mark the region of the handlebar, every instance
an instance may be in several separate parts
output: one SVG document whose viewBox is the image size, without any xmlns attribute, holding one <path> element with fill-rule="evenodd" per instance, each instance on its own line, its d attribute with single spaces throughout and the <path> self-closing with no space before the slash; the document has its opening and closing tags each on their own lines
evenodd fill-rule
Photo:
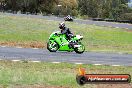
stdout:
<svg viewBox="0 0 132 88">
<path fill-rule="evenodd" d="M 56 37 L 57 36 L 63 35 L 61 34 L 55 33 Z"/>
</svg>

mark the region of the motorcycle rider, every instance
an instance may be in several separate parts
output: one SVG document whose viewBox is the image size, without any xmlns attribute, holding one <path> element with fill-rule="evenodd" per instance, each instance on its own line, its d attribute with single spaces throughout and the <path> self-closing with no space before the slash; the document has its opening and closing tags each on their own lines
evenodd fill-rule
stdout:
<svg viewBox="0 0 132 88">
<path fill-rule="evenodd" d="M 66 15 L 68 16 L 64 17 L 64 20 L 67 21 L 73 21 L 73 19 L 70 15 Z"/>
<path fill-rule="evenodd" d="M 69 43 L 70 48 L 73 44 L 73 41 L 71 41 L 72 36 L 73 38 L 73 33 L 71 32 L 69 28 L 66 27 L 64 22 L 60 22 L 62 23 L 59 23 L 59 28 L 61 29 L 61 33 L 66 35 L 66 37 L 69 42 Z"/>
<path fill-rule="evenodd" d="M 61 33 L 66 35 L 67 38 L 70 42 L 72 35 L 73 37 L 73 34 L 70 30 L 69 28 L 65 27 L 65 23 L 64 22 L 60 22 L 62 23 L 59 23 L 59 28 L 61 29 Z"/>
<path fill-rule="evenodd" d="M 67 17 L 69 20 L 71 16 L 69 15 Z"/>
</svg>

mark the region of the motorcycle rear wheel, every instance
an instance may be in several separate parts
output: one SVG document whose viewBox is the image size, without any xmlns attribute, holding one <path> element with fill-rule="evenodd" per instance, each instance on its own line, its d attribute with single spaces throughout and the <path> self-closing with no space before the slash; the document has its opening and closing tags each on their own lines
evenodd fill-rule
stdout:
<svg viewBox="0 0 132 88">
<path fill-rule="evenodd" d="M 74 50 L 76 53 L 81 54 L 85 51 L 85 46 L 84 45 L 80 43 L 79 45 L 81 45 L 81 47 L 76 47 Z"/>
</svg>

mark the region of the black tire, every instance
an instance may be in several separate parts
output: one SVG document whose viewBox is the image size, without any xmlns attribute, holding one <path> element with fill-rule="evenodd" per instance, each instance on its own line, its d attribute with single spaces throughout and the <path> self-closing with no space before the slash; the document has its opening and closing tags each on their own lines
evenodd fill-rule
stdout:
<svg viewBox="0 0 132 88">
<path fill-rule="evenodd" d="M 68 20 L 71 21 L 73 21 L 73 19 Z"/>
<path fill-rule="evenodd" d="M 79 54 L 82 54 L 85 50 L 85 46 L 82 44 L 78 44 L 81 45 L 82 45 L 83 49 L 82 51 L 78 51 L 80 50 L 77 48 L 74 49 L 75 52 Z"/>
<path fill-rule="evenodd" d="M 85 84 L 87 79 L 83 76 L 79 75 L 81 76 L 76 76 L 76 80 L 79 85 L 84 85 Z"/>
<path fill-rule="evenodd" d="M 59 45 L 55 42 L 53 43 L 56 43 L 56 48 L 57 49 L 53 50 L 49 47 L 50 45 L 50 40 L 47 44 L 47 49 L 51 52 L 55 52 L 59 49 Z"/>
</svg>

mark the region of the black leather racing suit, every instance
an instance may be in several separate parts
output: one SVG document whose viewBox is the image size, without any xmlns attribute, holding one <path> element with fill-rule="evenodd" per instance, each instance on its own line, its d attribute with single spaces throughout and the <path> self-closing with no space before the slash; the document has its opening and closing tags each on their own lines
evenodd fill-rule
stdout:
<svg viewBox="0 0 132 88">
<path fill-rule="evenodd" d="M 70 40 L 71 40 L 71 38 L 73 35 L 71 31 L 68 29 L 70 28 L 64 27 L 61 31 L 62 34 L 66 34 L 67 39 Z"/>
</svg>

